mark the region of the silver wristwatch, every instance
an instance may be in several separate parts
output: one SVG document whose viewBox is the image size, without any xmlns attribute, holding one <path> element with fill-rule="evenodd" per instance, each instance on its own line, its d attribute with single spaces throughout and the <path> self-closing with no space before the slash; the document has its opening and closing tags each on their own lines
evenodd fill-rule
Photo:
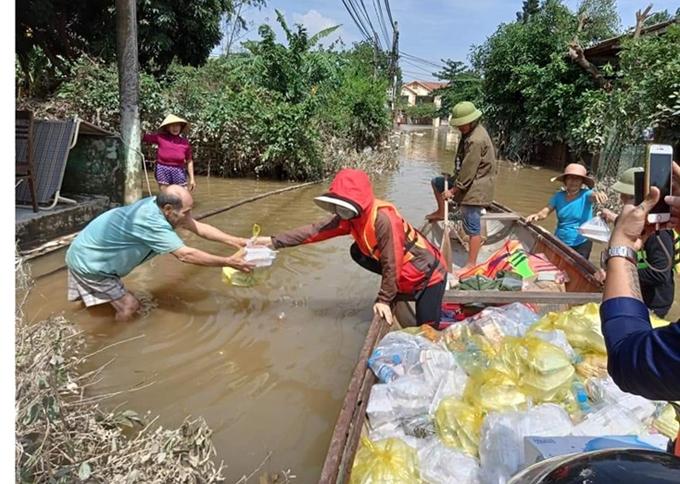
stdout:
<svg viewBox="0 0 680 484">
<path fill-rule="evenodd" d="M 609 247 L 603 251 L 602 250 L 600 263 L 602 268 L 605 269 L 608 260 L 614 257 L 622 257 L 634 264 L 637 264 L 637 255 L 635 251 L 631 248 L 627 246 L 617 246 L 613 247 Z"/>
</svg>

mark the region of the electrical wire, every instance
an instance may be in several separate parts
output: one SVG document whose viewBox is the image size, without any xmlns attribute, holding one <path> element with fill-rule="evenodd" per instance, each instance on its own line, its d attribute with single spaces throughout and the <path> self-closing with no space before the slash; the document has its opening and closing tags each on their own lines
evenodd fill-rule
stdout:
<svg viewBox="0 0 680 484">
<path fill-rule="evenodd" d="M 418 57 L 403 51 L 399 51 L 400 55 L 414 61 L 415 62 L 432 66 L 442 69 L 446 68 L 445 67 L 444 65 Z"/>
<path fill-rule="evenodd" d="M 423 73 L 433 77 L 436 77 L 433 72 L 419 65 L 408 60 L 409 59 L 402 58 L 401 61 L 409 65 L 411 70 L 412 69 L 416 69 L 422 72 Z"/>
<path fill-rule="evenodd" d="M 386 9 L 392 28 L 394 29 L 395 23 L 392 16 L 390 7 L 389 2 L 389 0 L 384 0 L 385 5 Z"/>
<path fill-rule="evenodd" d="M 373 5 L 379 25 L 383 34 L 386 43 L 389 48 L 391 43 L 389 35 L 388 35 L 382 9 L 379 0 L 372 0 Z"/>
<path fill-rule="evenodd" d="M 359 30 L 360 34 L 363 36 L 365 40 L 371 43 L 374 42 L 368 34 L 363 25 L 355 16 L 354 12 L 347 2 L 351 0 L 342 0 L 342 2 L 353 21 Z"/>
<path fill-rule="evenodd" d="M 381 50 L 387 50 L 382 48 L 382 43 L 377 32 L 374 27 L 364 1 L 365 0 L 358 0 L 361 7 L 360 13 L 363 9 L 363 14 L 373 34 L 376 44 Z"/>
</svg>

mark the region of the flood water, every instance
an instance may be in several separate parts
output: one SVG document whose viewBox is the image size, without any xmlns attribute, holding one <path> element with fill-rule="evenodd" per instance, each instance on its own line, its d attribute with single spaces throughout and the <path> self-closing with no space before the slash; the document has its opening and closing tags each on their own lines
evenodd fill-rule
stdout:
<svg viewBox="0 0 680 484">
<path fill-rule="evenodd" d="M 128 408 L 160 416 L 160 424 L 177 427 L 186 415 L 203 416 L 213 429 L 218 458 L 225 461 L 227 482 L 232 482 L 256 468 L 270 451 L 272 457 L 264 469 L 273 472 L 291 468 L 299 483 L 315 482 L 321 468 L 338 411 L 371 317 L 371 307 L 379 285 L 379 277 L 362 270 L 349 259 L 350 237 L 282 251 L 272 269 L 261 270 L 262 281 L 255 288 L 230 288 L 222 282 L 219 269 L 179 264 L 171 255 L 157 257 L 137 269 L 125 279 L 126 287 L 150 300 L 155 307 L 145 316 L 131 323 L 114 323 L 109 310 L 88 311 L 66 302 L 66 274 L 62 271 L 40 279 L 28 303 L 27 316 L 35 321 L 58 312 L 80 325 L 86 336 L 90 353 L 118 342 L 123 342 L 92 357 L 84 371 L 99 367 L 115 357 L 102 373 L 103 379 L 93 390 L 101 394 L 141 387 L 108 400 L 111 408 L 125 401 Z M 374 178 L 376 196 L 393 201 L 407 219 L 419 226 L 425 214 L 434 209 L 429 179 L 443 170 L 451 171 L 454 140 L 445 127 L 438 130 L 423 128 L 401 133 L 400 170 Z M 204 220 L 230 233 L 249 236 L 253 222 L 259 224 L 266 235 L 322 218 L 324 214 L 311 200 L 327 188 L 323 184 L 259 200 Z M 548 182 L 553 172 L 528 168 L 515 170 L 503 164 L 497 184 L 496 199 L 525 215 L 542 208 L 557 186 Z M 276 182 L 198 177 L 195 207 L 197 213 L 287 185 Z M 215 253 L 224 252 L 224 247 L 182 232 L 187 244 Z M 36 261 L 33 273 L 45 271 L 64 257 L 62 253 Z M 552 216 L 545 227 L 555 225 Z"/>
</svg>

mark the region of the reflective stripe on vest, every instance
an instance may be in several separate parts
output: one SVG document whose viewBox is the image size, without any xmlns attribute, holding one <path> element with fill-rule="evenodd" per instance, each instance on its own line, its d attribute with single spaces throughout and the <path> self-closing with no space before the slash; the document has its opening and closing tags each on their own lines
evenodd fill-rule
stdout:
<svg viewBox="0 0 680 484">
<path fill-rule="evenodd" d="M 372 210 L 366 224 L 363 229 L 361 240 L 370 257 L 379 260 L 381 254 L 377 246 L 377 239 L 375 229 L 375 224 L 379 208 L 387 208 L 391 210 L 401 219 L 405 237 L 405 242 L 403 258 L 403 263 L 409 262 L 413 257 L 410 251 L 414 246 L 426 249 L 427 245 L 420 233 L 407 222 L 403 219 L 394 205 L 388 202 L 376 199 L 373 204 Z"/>
</svg>

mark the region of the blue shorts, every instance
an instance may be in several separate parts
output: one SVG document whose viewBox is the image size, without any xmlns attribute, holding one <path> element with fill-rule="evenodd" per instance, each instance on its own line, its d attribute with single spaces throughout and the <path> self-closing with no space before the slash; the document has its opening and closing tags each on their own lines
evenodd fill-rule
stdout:
<svg viewBox="0 0 680 484">
<path fill-rule="evenodd" d="M 483 207 L 471 205 L 461 205 L 460 209 L 463 216 L 463 227 L 466 234 L 470 236 L 481 235 L 481 216 Z"/>
<path fill-rule="evenodd" d="M 436 191 L 440 193 L 444 193 L 445 183 L 445 176 L 438 176 L 431 179 L 431 184 Z M 448 185 L 449 191 L 454 185 L 454 178 L 447 175 L 448 181 Z"/>
</svg>

